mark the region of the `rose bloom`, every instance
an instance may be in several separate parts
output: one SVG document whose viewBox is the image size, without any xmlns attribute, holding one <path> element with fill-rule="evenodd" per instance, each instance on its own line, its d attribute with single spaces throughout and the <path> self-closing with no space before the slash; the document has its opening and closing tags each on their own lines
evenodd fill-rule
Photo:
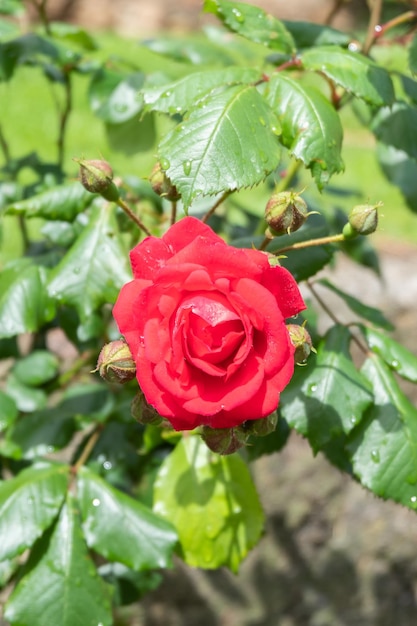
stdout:
<svg viewBox="0 0 417 626">
<path fill-rule="evenodd" d="M 112 312 L 136 362 L 138 381 L 147 401 L 178 430 L 192 429 L 202 424 L 215 428 L 230 428 L 248 420 L 266 417 L 277 408 L 280 393 L 290 380 L 294 369 L 294 350 L 284 320 L 306 308 L 294 278 L 284 267 L 270 267 L 267 254 L 254 249 L 238 249 L 228 245 L 205 224 L 193 217 L 185 217 L 170 228 L 162 238 L 147 237 L 130 252 L 134 280 L 123 286 Z"/>
</svg>

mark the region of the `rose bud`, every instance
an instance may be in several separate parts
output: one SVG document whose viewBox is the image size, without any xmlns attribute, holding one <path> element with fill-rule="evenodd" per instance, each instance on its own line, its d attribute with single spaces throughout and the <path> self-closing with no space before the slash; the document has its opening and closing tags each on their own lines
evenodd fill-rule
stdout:
<svg viewBox="0 0 417 626">
<path fill-rule="evenodd" d="M 104 345 L 99 355 L 97 365 L 96 371 L 98 370 L 101 377 L 107 381 L 110 382 L 123 384 L 135 378 L 136 372 L 136 367 L 129 348 L 127 344 L 121 340 L 116 340 Z"/>
<path fill-rule="evenodd" d="M 273 413 L 266 417 L 260 419 L 247 421 L 244 425 L 244 429 L 247 435 L 261 436 L 262 437 L 267 435 L 274 431 L 275 431 L 277 423 L 278 417 L 277 412 L 273 412 Z"/>
<path fill-rule="evenodd" d="M 285 191 L 272 195 L 266 206 L 265 213 L 265 219 L 272 233 L 279 236 L 296 231 L 303 225 L 308 215 L 307 205 L 300 195 L 294 192 Z"/>
<path fill-rule="evenodd" d="M 177 189 L 170 181 L 163 170 L 160 162 L 157 162 L 154 167 L 149 177 L 149 181 L 154 191 L 160 196 L 165 198 L 170 201 L 174 202 L 180 199 L 180 195 Z"/>
<path fill-rule="evenodd" d="M 99 194 L 107 200 L 115 202 L 119 199 L 119 190 L 113 182 L 113 172 L 111 167 L 106 161 L 100 160 L 91 160 L 73 159 L 80 165 L 80 180 L 85 189 L 90 192 Z"/>
<path fill-rule="evenodd" d="M 290 336 L 291 342 L 295 348 L 294 357 L 294 362 L 298 364 L 304 364 L 313 349 L 310 335 L 303 325 L 291 324 L 286 326 Z"/>
<path fill-rule="evenodd" d="M 351 228 L 355 233 L 363 235 L 368 235 L 376 231 L 378 223 L 378 209 L 383 203 L 378 203 L 375 205 L 358 205 L 353 208 L 348 217 L 348 222 Z"/>
<path fill-rule="evenodd" d="M 150 425 L 157 426 L 162 425 L 165 421 L 157 412 L 152 406 L 147 403 L 145 398 L 142 392 L 138 392 L 133 399 L 131 405 L 131 413 L 134 419 L 138 422 L 144 425 Z"/>
<path fill-rule="evenodd" d="M 209 449 L 221 455 L 228 455 L 233 453 L 245 445 L 249 434 L 245 432 L 243 428 L 228 428 L 214 429 L 208 426 L 203 426 L 200 431 L 202 438 Z"/>
</svg>

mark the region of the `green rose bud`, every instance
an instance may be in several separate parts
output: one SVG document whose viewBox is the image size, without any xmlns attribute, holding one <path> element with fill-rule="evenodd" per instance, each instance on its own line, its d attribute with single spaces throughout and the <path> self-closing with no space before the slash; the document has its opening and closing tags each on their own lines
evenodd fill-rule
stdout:
<svg viewBox="0 0 417 626">
<path fill-rule="evenodd" d="M 358 205 L 353 208 L 348 217 L 348 223 L 353 231 L 358 234 L 364 235 L 368 235 L 372 233 L 377 229 L 378 221 L 378 209 L 383 203 L 378 203 L 375 205 Z M 346 237 L 345 231 L 342 232 Z"/>
<path fill-rule="evenodd" d="M 123 384 L 135 378 L 136 372 L 136 367 L 129 348 L 125 342 L 121 340 L 117 340 L 104 345 L 99 355 L 97 365 L 96 371 L 98 370 L 101 377 L 109 382 Z"/>
<path fill-rule="evenodd" d="M 308 212 L 307 205 L 300 195 L 294 192 L 287 191 L 272 195 L 265 208 L 265 219 L 272 233 L 279 236 L 297 231 L 303 224 L 308 216 Z"/>
<path fill-rule="evenodd" d="M 73 159 L 80 165 L 80 180 L 85 189 L 90 192 L 99 194 L 107 200 L 109 201 L 116 202 L 119 197 L 119 190 L 113 182 L 113 172 L 110 166 L 106 161 L 98 160 L 91 160 Z"/>
<path fill-rule="evenodd" d="M 157 412 L 152 406 L 148 404 L 142 392 L 138 392 L 132 401 L 131 406 L 131 413 L 135 420 L 140 423 L 144 425 L 151 425 L 158 426 L 163 425 L 165 421 Z"/>
<path fill-rule="evenodd" d="M 262 437 L 267 435 L 274 431 L 275 431 L 277 425 L 278 417 L 277 413 L 275 412 L 264 418 L 253 420 L 249 420 L 245 422 L 243 427 L 245 432 L 249 435 L 259 436 Z"/>
<path fill-rule="evenodd" d="M 149 181 L 154 191 L 160 196 L 165 198 L 170 201 L 174 202 L 180 199 L 180 195 L 177 189 L 170 181 L 163 170 L 160 162 L 157 162 L 154 167 L 149 177 Z"/>
<path fill-rule="evenodd" d="M 295 348 L 294 357 L 294 362 L 298 364 L 304 364 L 313 349 L 310 335 L 303 325 L 290 324 L 286 326 L 290 336 L 291 342 Z"/>
<path fill-rule="evenodd" d="M 228 455 L 233 453 L 245 445 L 249 434 L 245 432 L 244 429 L 236 427 L 220 429 L 213 429 L 207 426 L 203 426 L 200 432 L 203 439 L 209 449 L 221 455 Z"/>
</svg>

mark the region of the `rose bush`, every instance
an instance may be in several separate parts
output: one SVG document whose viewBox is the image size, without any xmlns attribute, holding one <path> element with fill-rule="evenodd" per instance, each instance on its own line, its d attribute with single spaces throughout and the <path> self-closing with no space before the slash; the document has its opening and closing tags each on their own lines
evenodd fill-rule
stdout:
<svg viewBox="0 0 417 626">
<path fill-rule="evenodd" d="M 256 250 L 234 248 L 228 245 L 205 224 L 193 217 L 186 217 L 171 227 L 162 238 L 147 237 L 132 250 L 130 255 L 134 279 L 122 288 L 113 311 L 115 319 L 129 346 L 136 364 L 138 382 L 148 402 L 178 430 L 192 429 L 200 425 L 208 425 L 214 428 L 229 428 L 248 420 L 265 417 L 277 408 L 280 392 L 290 380 L 294 367 L 294 350 L 284 320 L 300 312 L 305 306 L 294 278 L 285 268 L 270 265 L 267 254 Z"/>
</svg>

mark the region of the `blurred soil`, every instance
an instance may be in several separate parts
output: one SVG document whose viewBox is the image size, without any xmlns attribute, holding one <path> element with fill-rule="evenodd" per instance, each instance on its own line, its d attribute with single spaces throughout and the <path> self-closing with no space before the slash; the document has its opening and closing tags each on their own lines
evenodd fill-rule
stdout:
<svg viewBox="0 0 417 626">
<path fill-rule="evenodd" d="M 252 468 L 267 517 L 265 536 L 243 563 L 237 577 L 226 570 L 204 571 L 187 567 L 178 561 L 174 570 L 165 573 L 162 585 L 140 604 L 126 610 L 130 626 L 417 626 L 417 517 L 415 513 L 391 502 L 379 500 L 332 466 L 319 454 L 315 459 L 307 443 L 294 432 L 282 453 L 259 459 Z M 417 248 L 380 240 L 382 278 L 342 257 L 335 270 L 328 272 L 342 288 L 373 306 L 379 306 L 397 326 L 395 336 L 417 355 Z M 417 405 L 417 385 L 411 385 L 406 389 Z M 341 307 L 336 314 L 344 321 L 352 319 Z M 323 314 L 321 324 L 326 327 L 327 321 Z"/>
</svg>

